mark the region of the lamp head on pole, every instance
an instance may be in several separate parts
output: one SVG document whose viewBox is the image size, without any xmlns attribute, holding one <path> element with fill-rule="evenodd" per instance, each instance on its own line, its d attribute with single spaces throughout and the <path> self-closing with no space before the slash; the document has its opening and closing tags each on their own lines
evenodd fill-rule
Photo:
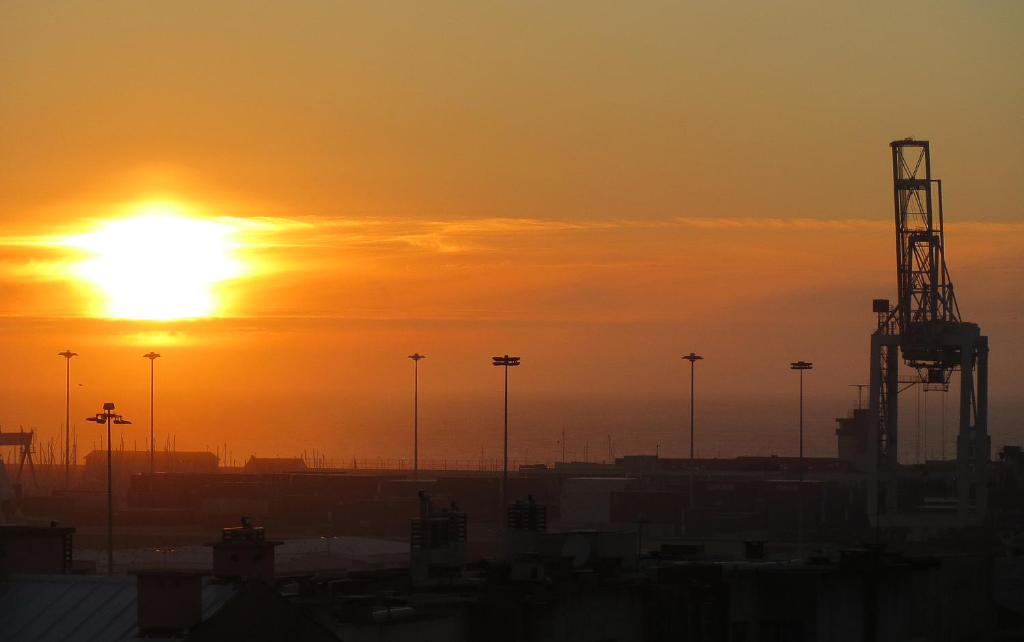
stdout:
<svg viewBox="0 0 1024 642">
<path fill-rule="evenodd" d="M 492 365 L 500 367 L 514 367 L 520 365 L 520 357 L 514 356 L 506 355 L 502 356 L 496 356 L 492 357 Z"/>
<path fill-rule="evenodd" d="M 418 362 L 418 361 L 426 358 L 426 356 L 418 353 L 412 353 L 414 354 L 408 356 L 408 358 L 412 359 L 413 361 Z"/>
<path fill-rule="evenodd" d="M 115 404 L 112 402 L 105 402 L 103 405 L 103 411 L 98 413 L 93 416 L 85 418 L 89 421 L 102 424 L 110 421 L 113 423 L 123 425 L 131 424 L 132 422 L 120 415 L 115 413 Z"/>
<path fill-rule="evenodd" d="M 161 357 L 162 356 L 158 353 L 152 352 L 142 355 L 145 358 L 147 358 L 153 361 L 157 358 Z"/>
<path fill-rule="evenodd" d="M 813 368 L 812 362 L 800 361 L 790 363 L 791 369 L 796 370 L 809 370 Z"/>
<path fill-rule="evenodd" d="M 69 360 L 73 357 L 78 355 L 78 353 L 74 352 L 69 349 L 62 352 L 58 353 L 58 356 L 62 356 Z"/>
<path fill-rule="evenodd" d="M 692 352 L 690 354 L 682 356 L 681 358 L 690 362 L 692 365 L 695 361 L 704 359 L 703 357 Z"/>
</svg>

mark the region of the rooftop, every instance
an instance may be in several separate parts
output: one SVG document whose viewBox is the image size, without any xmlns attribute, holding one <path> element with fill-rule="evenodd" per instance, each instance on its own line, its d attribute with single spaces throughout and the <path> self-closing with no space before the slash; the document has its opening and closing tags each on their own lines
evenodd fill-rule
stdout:
<svg viewBox="0 0 1024 642">
<path fill-rule="evenodd" d="M 137 586 L 135 576 L 51 575 L 15 575 L 0 579 L 0 630 L 4 631 L 6 640 L 60 640 L 70 642 L 92 640 L 116 641 L 133 639 L 137 634 Z M 238 591 L 237 585 L 207 582 L 202 590 L 202 615 L 204 621 L 226 604 Z"/>
</svg>

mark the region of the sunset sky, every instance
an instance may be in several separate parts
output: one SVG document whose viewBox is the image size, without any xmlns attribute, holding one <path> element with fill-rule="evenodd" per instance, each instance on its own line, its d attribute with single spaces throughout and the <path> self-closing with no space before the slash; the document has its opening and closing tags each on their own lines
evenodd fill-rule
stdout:
<svg viewBox="0 0 1024 642">
<path fill-rule="evenodd" d="M 848 412 L 867 373 L 872 298 L 896 296 L 890 140 L 912 136 L 932 141 L 933 174 L 944 181 L 948 260 L 963 315 L 990 336 L 993 446 L 1024 442 L 1019 364 L 1024 361 L 1024 2 L 388 2 L 56 2 L 37 0 L 0 2 L 0 425 L 56 438 L 64 418 L 64 349 L 74 349 L 72 391 L 81 455 L 99 442 L 83 419 L 109 400 L 137 423 L 123 437 L 142 448 L 148 431 L 149 350 L 157 350 L 157 443 L 173 432 L 179 450 L 228 445 L 235 457 L 289 455 L 316 448 L 335 460 L 411 454 L 412 352 L 421 352 L 421 446 L 425 459 L 497 457 L 500 453 L 502 379 L 489 356 L 508 352 L 524 359 L 512 376 L 513 457 L 552 460 L 563 428 L 575 457 L 646 452 L 685 455 L 688 367 L 678 356 L 694 350 L 707 357 L 698 366 L 698 454 L 795 454 L 797 380 L 788 363 L 801 358 L 816 363 L 808 378 L 808 452 L 834 455 L 834 418 Z M 937 455 L 941 394 L 924 398 L 929 456 Z M 951 444 L 955 399 L 949 395 L 946 434 Z M 908 397 L 905 420 L 916 426 L 915 399 Z"/>
</svg>

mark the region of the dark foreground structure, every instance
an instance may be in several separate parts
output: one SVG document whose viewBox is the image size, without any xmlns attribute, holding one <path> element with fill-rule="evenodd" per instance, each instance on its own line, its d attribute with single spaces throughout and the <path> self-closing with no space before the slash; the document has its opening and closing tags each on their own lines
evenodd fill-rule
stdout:
<svg viewBox="0 0 1024 642">
<path fill-rule="evenodd" d="M 11 640 L 319 640 L 376 641 L 453 640 L 622 642 L 675 640 L 721 642 L 806 641 L 1000 640 L 1024 635 L 1020 596 L 1021 564 L 1014 566 L 1001 595 L 990 554 L 886 553 L 873 549 L 843 549 L 802 559 L 772 559 L 763 542 L 735 540 L 689 540 L 642 553 L 638 533 L 594 531 L 546 532 L 545 508 L 529 500 L 509 506 L 504 555 L 478 560 L 466 555 L 467 515 L 454 508 L 436 509 L 424 493 L 419 517 L 411 521 L 409 566 L 359 571 L 332 569 L 296 574 L 277 574 L 274 551 L 279 544 L 248 523 L 223 530 L 222 539 L 210 544 L 212 563 L 205 569 L 152 568 L 112 577 L 78 573 L 61 564 L 65 553 L 49 544 L 36 547 L 0 576 L 0 634 Z M 0 531 L 0 545 L 7 551 L 11 542 L 64 540 L 72 529 L 6 527 Z"/>
</svg>

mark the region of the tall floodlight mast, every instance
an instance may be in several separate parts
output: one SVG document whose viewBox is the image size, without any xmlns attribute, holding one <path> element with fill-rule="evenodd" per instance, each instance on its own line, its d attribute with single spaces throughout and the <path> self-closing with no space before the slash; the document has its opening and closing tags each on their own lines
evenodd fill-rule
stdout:
<svg viewBox="0 0 1024 642">
<path fill-rule="evenodd" d="M 142 356 L 151 361 L 150 394 L 150 475 L 155 473 L 155 442 L 154 419 L 154 402 L 155 398 L 154 393 L 155 371 L 154 369 L 155 359 L 161 357 L 161 355 L 152 351 Z"/>
<path fill-rule="evenodd" d="M 987 337 L 981 335 L 979 326 L 961 319 L 944 255 L 944 224 L 941 181 L 932 178 L 929 142 L 905 138 L 891 143 L 893 173 L 897 271 L 897 302 L 893 308 L 886 299 L 875 299 L 873 309 L 879 319 L 872 340 L 868 453 L 868 513 L 877 523 L 887 518 L 891 524 L 902 507 L 896 505 L 898 468 L 898 394 L 900 390 L 899 357 L 918 374 L 912 383 L 931 390 L 947 390 L 953 371 L 960 371 L 960 423 L 957 441 L 957 477 L 958 521 L 962 524 L 983 522 L 987 511 L 987 470 L 990 454 L 990 439 L 987 432 Z"/>
<path fill-rule="evenodd" d="M 413 462 L 414 468 L 413 473 L 414 479 L 418 479 L 418 406 L 418 362 L 427 356 L 417 353 L 408 356 L 414 363 L 414 453 Z"/>
<path fill-rule="evenodd" d="M 57 354 L 66 359 L 66 419 L 64 428 L 65 436 L 64 458 L 65 476 L 65 490 L 70 489 L 70 467 L 71 463 L 70 422 L 70 363 L 72 358 L 79 354 L 68 349 Z"/>
</svg>

